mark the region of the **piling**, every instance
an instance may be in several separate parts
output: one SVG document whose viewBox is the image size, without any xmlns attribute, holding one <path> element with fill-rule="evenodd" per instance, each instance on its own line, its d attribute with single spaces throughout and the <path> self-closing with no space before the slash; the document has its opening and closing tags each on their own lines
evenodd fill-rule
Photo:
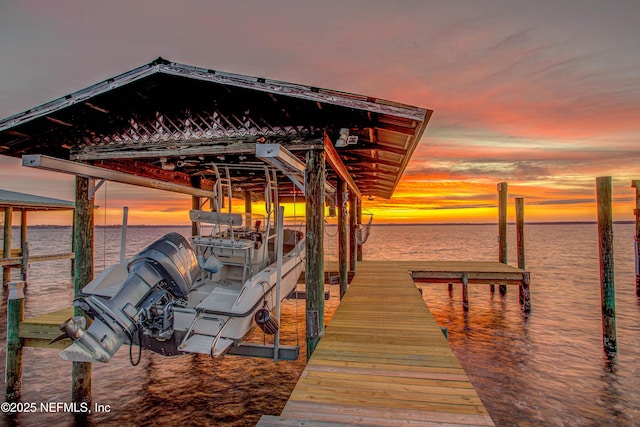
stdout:
<svg viewBox="0 0 640 427">
<path fill-rule="evenodd" d="M 26 287 L 29 282 L 28 278 L 29 274 L 29 266 L 30 246 L 29 242 L 22 240 L 22 264 L 21 268 L 22 276 L 22 280 Z"/>
<path fill-rule="evenodd" d="M 357 224 L 356 226 L 359 231 L 362 226 L 362 199 L 358 198 L 356 204 L 356 220 Z M 363 261 L 363 243 L 357 239 L 357 244 L 356 255 L 357 261 Z"/>
<path fill-rule="evenodd" d="M 21 396 L 22 376 L 22 341 L 19 337 L 19 324 L 24 318 L 24 282 L 20 281 L 8 282 L 9 294 L 7 304 L 7 330 L 6 353 L 6 378 L 5 401 L 10 402 L 14 402 L 20 400 Z"/>
<path fill-rule="evenodd" d="M 634 210 L 635 220 L 635 255 L 635 263 L 636 285 L 636 296 L 640 298 L 640 180 L 633 180 L 631 184 L 632 187 L 635 188 L 635 199 L 636 205 Z"/>
<path fill-rule="evenodd" d="M 349 271 L 354 274 L 356 273 L 357 269 L 358 253 L 357 230 L 358 230 L 357 223 L 357 215 L 358 211 L 357 207 L 358 203 L 358 199 L 357 195 L 350 191 L 349 196 Z"/>
<path fill-rule="evenodd" d="M 601 292 L 603 337 L 603 344 L 605 352 L 609 355 L 614 355 L 617 351 L 616 326 L 615 292 L 614 271 L 613 233 L 612 218 L 612 200 L 611 195 L 612 181 L 611 177 L 596 177 L 597 203 L 599 248 Z"/>
<path fill-rule="evenodd" d="M 348 195 L 347 190 L 347 182 L 338 178 L 337 194 L 338 214 L 338 242 L 339 272 L 340 294 L 340 299 L 342 299 L 346 293 L 348 284 L 348 261 L 347 257 L 348 247 L 347 210 Z"/>
<path fill-rule="evenodd" d="M 525 260 L 524 232 L 524 197 L 515 197 L 516 219 L 516 238 L 517 256 L 518 268 L 524 270 L 526 269 Z M 531 311 L 529 281 L 525 280 L 519 287 L 519 296 L 520 304 L 522 304 L 525 312 L 527 313 Z"/>
<path fill-rule="evenodd" d="M 508 186 L 506 182 L 502 182 L 498 184 L 499 202 L 499 235 L 498 239 L 499 243 L 499 252 L 498 261 L 501 263 L 508 264 L 507 245 L 507 216 L 508 194 Z M 506 285 L 502 284 L 499 287 L 501 295 L 506 294 Z"/>
<path fill-rule="evenodd" d="M 462 291 L 463 307 L 464 311 L 468 311 L 469 310 L 469 306 L 468 285 L 468 277 L 466 273 L 463 273 L 461 278 L 462 286 Z"/>
<path fill-rule="evenodd" d="M 76 195 L 74 221 L 74 265 L 75 269 L 74 276 L 74 298 L 78 297 L 82 288 L 88 284 L 93 278 L 94 270 L 93 258 L 94 254 L 94 205 L 93 200 L 90 196 L 91 180 L 84 177 L 76 176 L 75 180 L 76 188 Z M 90 407 L 91 397 L 92 364 L 84 362 L 72 362 L 72 402 L 87 403 Z M 74 315 L 78 316 L 85 315 L 79 307 L 74 307 Z"/>
<path fill-rule="evenodd" d="M 305 175 L 306 183 L 305 187 L 306 209 L 306 250 L 305 271 L 306 293 L 306 316 L 307 360 L 310 358 L 324 332 L 324 247 L 323 243 L 324 237 L 324 209 L 325 199 L 324 194 L 326 159 L 324 151 L 317 149 L 307 150 Z"/>
<path fill-rule="evenodd" d="M 11 257 L 12 228 L 13 209 L 14 208 L 10 206 L 5 208 L 4 213 L 4 223 L 3 246 L 3 256 L 7 258 Z M 3 290 L 10 280 L 11 267 L 6 265 L 3 269 L 3 282 L 2 280 Z"/>
</svg>

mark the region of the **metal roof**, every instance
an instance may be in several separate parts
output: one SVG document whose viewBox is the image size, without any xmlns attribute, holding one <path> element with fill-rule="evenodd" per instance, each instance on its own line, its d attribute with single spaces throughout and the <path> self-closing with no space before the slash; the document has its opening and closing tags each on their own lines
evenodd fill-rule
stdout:
<svg viewBox="0 0 640 427">
<path fill-rule="evenodd" d="M 76 208 L 73 202 L 51 198 L 4 190 L 0 190 L 0 208 L 4 208 L 11 207 L 15 210 L 28 210 L 32 211 L 39 210 L 68 210 Z"/>
<path fill-rule="evenodd" d="M 0 121 L 0 154 L 17 157 L 27 154 L 44 154 L 64 159 L 91 162 L 97 166 L 192 186 L 210 187 L 214 178 L 211 164 L 262 165 L 254 156 L 256 143 L 279 143 L 300 157 L 312 146 L 334 145 L 342 162 L 363 195 L 390 198 L 432 115 L 431 110 L 359 95 L 267 79 L 223 72 L 175 63 L 160 59 L 45 104 L 7 118 Z M 236 190 L 252 190 L 260 186 L 253 172 L 234 172 L 233 185 Z M 328 170 L 328 180 L 335 179 L 335 172 Z"/>
</svg>

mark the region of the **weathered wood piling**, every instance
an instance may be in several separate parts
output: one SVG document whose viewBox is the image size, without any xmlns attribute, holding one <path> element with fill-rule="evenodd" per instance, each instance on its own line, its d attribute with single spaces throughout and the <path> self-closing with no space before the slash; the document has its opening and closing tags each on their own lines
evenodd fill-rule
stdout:
<svg viewBox="0 0 640 427">
<path fill-rule="evenodd" d="M 19 335 L 19 324 L 24 318 L 24 281 L 8 282 L 9 294 L 7 304 L 7 329 L 6 352 L 6 372 L 5 379 L 6 383 L 5 394 L 5 401 L 10 402 L 14 402 L 20 400 L 22 387 L 22 341 Z"/>
<path fill-rule="evenodd" d="M 340 299 L 342 299 L 346 293 L 348 284 L 348 238 L 347 215 L 347 205 L 348 201 L 347 184 L 344 180 L 338 179 L 337 193 L 338 217 L 338 245 L 339 267 Z"/>
<path fill-rule="evenodd" d="M 614 268 L 612 205 L 612 181 L 611 177 L 597 177 L 596 181 L 599 248 L 602 316 L 603 336 L 603 344 L 605 352 L 609 355 L 614 355 L 617 351 L 615 293 Z"/>
<path fill-rule="evenodd" d="M 11 257 L 12 228 L 13 208 L 8 206 L 4 211 L 4 223 L 3 246 L 3 256 L 7 258 Z M 9 267 L 3 267 L 3 273 L 2 284 L 4 288 L 10 280 L 10 271 L 11 271 Z"/>
<path fill-rule="evenodd" d="M 498 261 L 501 263 L 508 264 L 508 254 L 507 250 L 508 246 L 507 239 L 507 218 L 508 196 L 508 185 L 505 181 L 498 184 L 499 202 L 499 235 L 498 239 L 499 243 L 499 248 Z M 500 284 L 499 290 L 502 296 L 506 293 L 506 285 Z"/>
<path fill-rule="evenodd" d="M 74 298 L 78 297 L 83 287 L 87 285 L 93 278 L 94 272 L 94 202 L 90 195 L 92 180 L 81 176 L 75 176 L 75 195 L 74 236 L 73 236 L 75 251 Z M 72 362 L 72 402 L 91 404 L 92 363 L 83 362 Z M 78 307 L 74 307 L 74 316 L 86 316 L 86 314 Z"/>
<path fill-rule="evenodd" d="M 305 267 L 306 289 L 306 317 L 307 359 L 310 358 L 324 332 L 324 241 L 325 165 L 325 152 L 319 149 L 309 149 L 306 154 L 306 183 L 305 188 L 306 210 L 306 256 Z"/>
<path fill-rule="evenodd" d="M 634 210 L 635 222 L 635 235 L 634 239 L 635 243 L 635 264 L 636 286 L 636 296 L 640 298 L 640 180 L 633 180 L 631 184 L 632 187 L 635 188 L 635 206 Z"/>
<path fill-rule="evenodd" d="M 517 256 L 518 268 L 526 270 L 524 237 L 524 197 L 515 197 L 516 219 L 516 236 Z M 529 286 L 529 281 L 525 280 L 522 285 L 519 286 L 519 298 L 520 302 L 523 306 L 525 313 L 529 313 L 531 310 L 530 291 Z"/>
</svg>

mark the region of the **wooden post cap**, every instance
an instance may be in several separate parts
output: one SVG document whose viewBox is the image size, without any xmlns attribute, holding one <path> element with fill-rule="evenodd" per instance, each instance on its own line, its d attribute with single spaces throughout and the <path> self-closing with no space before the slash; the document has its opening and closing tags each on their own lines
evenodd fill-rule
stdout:
<svg viewBox="0 0 640 427">
<path fill-rule="evenodd" d="M 8 299 L 11 300 L 23 299 L 24 297 L 24 281 L 10 281 L 12 282 L 8 282 L 9 294 Z"/>
</svg>

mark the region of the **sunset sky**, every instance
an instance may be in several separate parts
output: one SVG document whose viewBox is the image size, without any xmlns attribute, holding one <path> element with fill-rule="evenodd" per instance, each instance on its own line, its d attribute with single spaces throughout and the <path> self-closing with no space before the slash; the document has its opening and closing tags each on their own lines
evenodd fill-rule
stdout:
<svg viewBox="0 0 640 427">
<path fill-rule="evenodd" d="M 508 181 L 510 197 L 509 219 L 513 221 L 513 196 L 524 196 L 526 221 L 596 220 L 595 177 L 613 176 L 614 220 L 632 220 L 635 196 L 629 182 L 640 175 L 640 1 L 545 0 L 541 1 L 495 0 L 440 1 L 417 0 L 229 1 L 36 1 L 0 2 L 0 118 L 13 115 L 149 62 L 160 56 L 172 61 L 219 70 L 351 92 L 435 110 L 430 122 L 392 200 L 364 200 L 365 210 L 375 213 L 375 222 L 496 222 L 497 182 Z M 96 223 L 119 224 L 123 206 L 129 206 L 129 224 L 187 224 L 190 197 L 110 183 L 97 193 Z M 22 168 L 19 160 L 0 156 L 0 185 L 2 189 L 70 200 L 74 197 L 72 177 Z M 70 214 L 55 216 L 34 213 L 32 223 L 70 223 Z"/>
</svg>

